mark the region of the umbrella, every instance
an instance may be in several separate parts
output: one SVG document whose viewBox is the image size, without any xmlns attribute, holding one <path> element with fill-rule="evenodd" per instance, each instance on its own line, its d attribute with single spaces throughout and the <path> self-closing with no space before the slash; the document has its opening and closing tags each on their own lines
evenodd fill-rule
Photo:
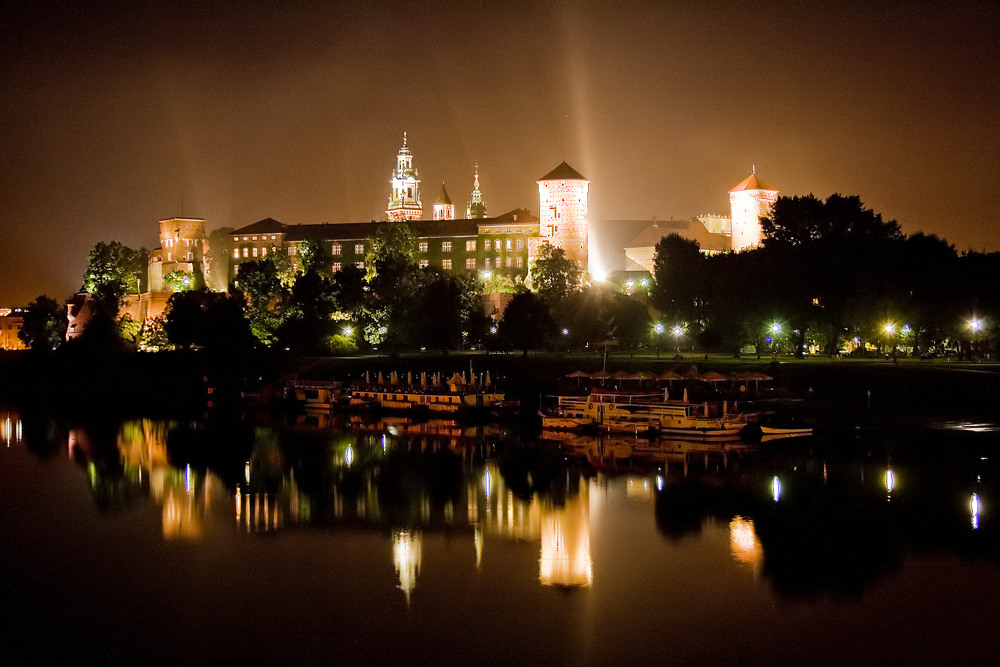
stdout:
<svg viewBox="0 0 1000 667">
<path fill-rule="evenodd" d="M 425 385 L 427 384 L 426 377 L 426 372 L 421 372 L 420 377 L 420 383 L 421 385 Z"/>
<path fill-rule="evenodd" d="M 730 379 L 727 375 L 714 371 L 710 371 L 702 375 L 698 378 L 706 382 L 712 383 L 729 381 Z"/>
<path fill-rule="evenodd" d="M 460 385 L 465 384 L 464 378 L 456 372 L 452 377 L 447 380 L 447 384 Z"/>
<path fill-rule="evenodd" d="M 656 376 L 655 380 L 661 381 L 666 380 L 670 382 L 677 380 L 683 380 L 684 378 L 679 374 L 671 370 L 668 370 L 661 374 Z"/>
<path fill-rule="evenodd" d="M 566 375 L 566 377 L 575 378 L 584 378 L 591 377 L 589 374 L 581 371 L 576 371 Z"/>
<path fill-rule="evenodd" d="M 683 397 L 682 399 L 684 403 L 688 403 L 689 401 L 688 391 L 686 387 L 683 392 Z"/>
<path fill-rule="evenodd" d="M 646 371 L 641 371 L 634 374 L 633 378 L 641 381 L 646 380 L 651 380 L 658 379 L 656 375 L 650 372 Z"/>
<path fill-rule="evenodd" d="M 610 373 L 602 370 L 594 373 L 590 377 L 593 379 L 602 379 L 602 380 L 607 378 L 612 377 Z"/>
<path fill-rule="evenodd" d="M 384 384 L 384 381 L 382 373 L 383 372 L 379 372 L 378 376 L 377 381 L 379 385 Z"/>
<path fill-rule="evenodd" d="M 370 378 L 369 373 L 367 370 L 365 373 L 365 384 L 370 384 Z"/>
<path fill-rule="evenodd" d="M 412 385 L 412 380 L 413 380 L 411 371 L 407 371 L 407 385 Z"/>
<path fill-rule="evenodd" d="M 631 379 L 635 379 L 635 376 L 624 371 L 618 371 L 611 375 L 611 379 L 622 380 Z"/>
<path fill-rule="evenodd" d="M 487 370 L 485 374 L 485 383 L 487 386 L 491 385 L 491 380 L 489 371 Z"/>
<path fill-rule="evenodd" d="M 390 376 L 390 384 L 395 385 L 399 383 L 398 377 L 396 372 L 394 371 L 393 371 Z"/>
</svg>

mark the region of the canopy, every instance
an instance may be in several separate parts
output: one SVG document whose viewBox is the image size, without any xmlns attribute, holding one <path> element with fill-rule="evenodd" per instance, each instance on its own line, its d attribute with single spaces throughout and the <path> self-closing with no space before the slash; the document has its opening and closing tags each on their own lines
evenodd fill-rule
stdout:
<svg viewBox="0 0 1000 667">
<path fill-rule="evenodd" d="M 567 375 L 566 377 L 575 378 L 587 378 L 591 377 L 590 374 L 580 371 L 576 371 Z"/>
<path fill-rule="evenodd" d="M 710 371 L 701 375 L 699 379 L 706 382 L 712 383 L 729 381 L 731 378 L 724 374 L 714 371 Z"/>
<path fill-rule="evenodd" d="M 656 379 L 660 381 L 666 380 L 669 381 L 682 380 L 685 378 L 672 370 L 668 370 L 663 373 L 656 376 Z"/>
</svg>

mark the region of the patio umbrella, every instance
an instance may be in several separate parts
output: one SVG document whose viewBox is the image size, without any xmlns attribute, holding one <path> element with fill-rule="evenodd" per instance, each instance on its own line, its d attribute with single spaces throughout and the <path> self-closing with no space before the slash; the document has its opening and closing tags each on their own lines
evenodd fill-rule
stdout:
<svg viewBox="0 0 1000 667">
<path fill-rule="evenodd" d="M 427 380 L 426 376 L 426 372 L 421 372 L 420 377 L 420 384 L 422 385 L 426 385 L 426 380 Z"/>
<path fill-rule="evenodd" d="M 407 386 L 412 385 L 412 379 L 413 381 L 412 373 L 413 372 L 409 371 L 407 373 Z"/>
<path fill-rule="evenodd" d="M 590 376 L 592 379 L 596 379 L 600 380 L 602 385 L 604 380 L 612 376 L 606 371 L 601 370 L 595 373 Z"/>
<path fill-rule="evenodd" d="M 706 382 L 713 383 L 729 381 L 730 379 L 727 375 L 714 371 L 710 371 L 702 375 L 701 375 L 699 379 Z"/>
<path fill-rule="evenodd" d="M 377 380 L 378 385 L 384 384 L 384 381 L 382 372 L 379 372 Z"/>
<path fill-rule="evenodd" d="M 487 386 L 491 385 L 491 379 L 489 371 L 487 370 L 485 374 L 485 383 Z"/>
<path fill-rule="evenodd" d="M 395 385 L 399 383 L 397 372 L 393 371 L 390 376 L 390 384 Z"/>
<path fill-rule="evenodd" d="M 671 370 L 668 370 L 661 374 L 657 375 L 655 379 L 659 381 L 663 381 L 665 380 L 671 382 L 671 383 L 676 380 L 683 380 L 684 378 L 679 374 Z"/>
</svg>

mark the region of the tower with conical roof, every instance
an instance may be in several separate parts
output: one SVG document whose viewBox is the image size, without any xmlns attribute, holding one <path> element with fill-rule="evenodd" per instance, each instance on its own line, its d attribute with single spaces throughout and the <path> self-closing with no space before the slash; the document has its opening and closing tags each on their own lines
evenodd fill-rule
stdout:
<svg viewBox="0 0 1000 667">
<path fill-rule="evenodd" d="M 433 206 L 433 220 L 454 220 L 455 216 L 455 207 L 447 192 L 444 183 L 442 183 L 441 193 Z"/>
<path fill-rule="evenodd" d="M 417 171 L 413 166 L 413 156 L 407 144 L 407 137 L 404 131 L 402 145 L 397 156 L 397 166 L 393 173 L 391 181 L 392 189 L 386 213 L 387 220 L 395 221 L 420 220 L 423 216 L 419 190 L 420 182 Z"/>
<path fill-rule="evenodd" d="M 755 165 L 750 175 L 730 191 L 731 217 L 731 249 L 736 252 L 759 246 L 762 240 L 762 230 L 759 218 L 769 216 L 773 203 L 777 200 L 778 191 L 772 188 L 756 176 Z"/>
<path fill-rule="evenodd" d="M 485 203 L 483 200 L 478 178 L 478 162 L 475 165 L 474 188 L 472 194 L 472 200 L 468 202 L 466 214 L 467 219 L 483 219 L 488 217 Z"/>
<path fill-rule="evenodd" d="M 539 237 L 544 242 L 548 242 L 563 249 L 567 258 L 577 261 L 583 270 L 587 270 L 588 254 L 589 180 L 563 161 L 561 164 L 537 181 L 539 193 Z"/>
</svg>

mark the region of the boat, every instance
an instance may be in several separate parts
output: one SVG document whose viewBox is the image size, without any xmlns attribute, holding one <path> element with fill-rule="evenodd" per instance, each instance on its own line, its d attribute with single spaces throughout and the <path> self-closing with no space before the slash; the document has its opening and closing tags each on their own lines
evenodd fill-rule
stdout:
<svg viewBox="0 0 1000 667">
<path fill-rule="evenodd" d="M 358 383 L 352 385 L 348 407 L 355 410 L 374 408 L 393 411 L 414 412 L 425 412 L 435 415 L 456 415 L 461 413 L 481 411 L 485 412 L 505 405 L 505 394 L 496 392 L 492 385 L 480 385 L 451 383 L 445 384 L 425 384 L 411 385 Z"/>
<path fill-rule="evenodd" d="M 288 389 L 293 395 L 296 402 L 303 404 L 306 411 L 315 412 L 328 412 L 334 408 L 343 395 L 342 383 L 332 381 L 310 380 L 290 380 L 288 384 Z"/>
<path fill-rule="evenodd" d="M 556 408 L 552 415 L 543 416 L 543 429 L 583 430 L 588 427 L 611 433 L 683 438 L 690 440 L 737 440 L 756 413 L 728 413 L 726 403 L 718 416 L 711 416 L 708 404 L 664 400 L 659 394 L 627 394 L 595 391 L 586 396 L 559 396 Z"/>
</svg>

